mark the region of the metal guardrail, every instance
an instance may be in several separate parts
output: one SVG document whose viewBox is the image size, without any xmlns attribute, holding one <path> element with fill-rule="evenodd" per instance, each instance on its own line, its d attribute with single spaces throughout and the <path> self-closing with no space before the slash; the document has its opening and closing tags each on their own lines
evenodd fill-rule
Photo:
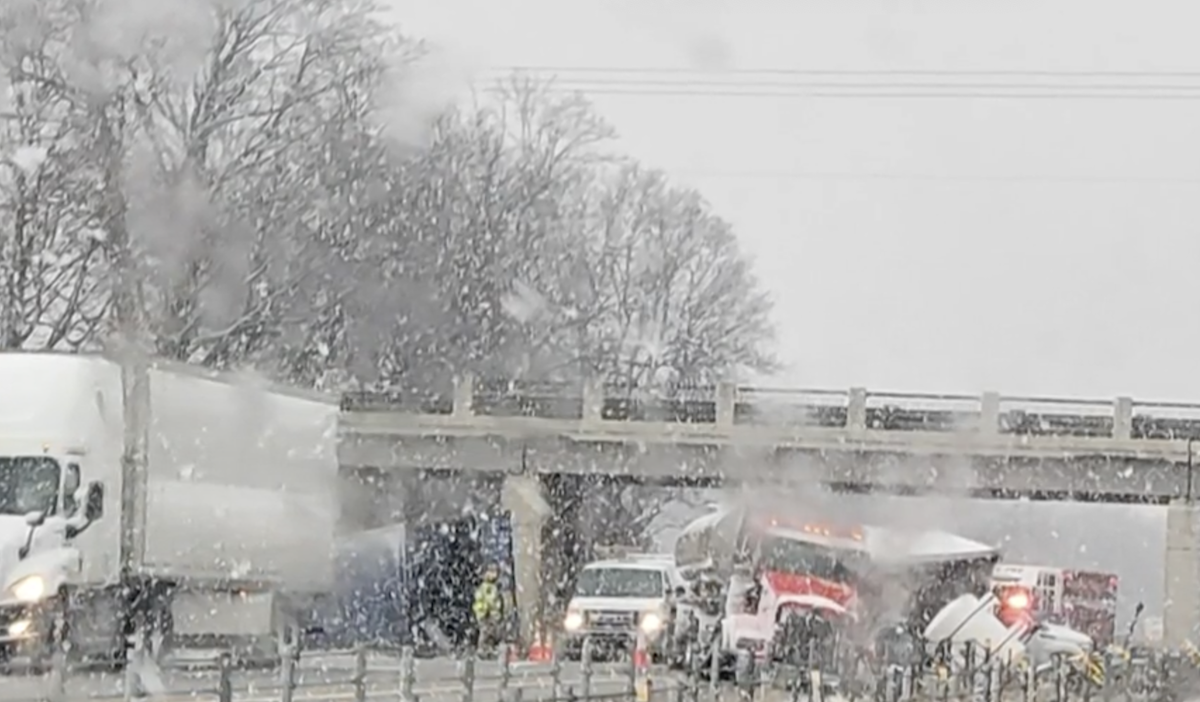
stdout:
<svg viewBox="0 0 1200 702">
<path fill-rule="evenodd" d="M 720 427 L 789 425 L 888 431 L 956 432 L 965 429 L 1012 435 L 1102 437 L 1122 439 L 1149 439 L 1200 440 L 1200 403 L 1140 401 L 1125 397 L 1112 399 L 1009 396 L 989 392 L 978 395 L 886 392 L 855 388 L 847 390 L 800 389 L 790 390 L 724 384 L 644 390 L 613 385 L 480 381 L 467 374 L 443 392 L 420 394 L 391 390 L 362 391 L 343 394 L 341 405 L 344 412 L 503 417 L 531 417 L 562 420 L 710 424 Z"/>
<path fill-rule="evenodd" d="M 239 670 L 226 655 L 205 666 L 192 666 L 187 670 L 169 666 L 153 666 L 141 675 L 103 676 L 83 667 L 70 669 L 60 664 L 41 674 L 13 675 L 0 679 L 0 702 L 107 702 L 143 698 L 197 702 L 363 702 L 382 699 L 435 702 L 530 702 L 546 700 L 603 699 L 623 700 L 637 698 L 640 672 L 627 663 L 595 664 L 591 660 L 572 665 L 554 661 L 541 663 L 512 661 L 505 651 L 487 659 L 469 655 L 456 659 L 417 660 L 411 649 L 383 652 L 363 648 L 342 654 L 339 662 L 326 653 L 285 658 L 282 666 L 272 671 Z"/>
<path fill-rule="evenodd" d="M 872 661 L 870 666 L 855 665 L 853 676 L 844 669 L 822 670 L 811 664 L 789 666 L 773 661 L 737 668 L 731 677 L 696 664 L 691 670 L 674 672 L 637 666 L 630 661 L 596 665 L 586 653 L 573 670 L 561 662 L 511 664 L 503 653 L 496 662 L 469 656 L 453 661 L 441 672 L 420 671 L 410 652 L 381 656 L 362 648 L 335 665 L 299 659 L 268 675 L 235 670 L 226 658 L 188 678 L 170 677 L 139 689 L 96 689 L 96 678 L 78 670 L 66 675 L 52 670 L 43 676 L 5 679 L 0 686 L 0 700 L 7 702 L 112 702 L 144 696 L 163 702 L 364 702 L 386 700 L 413 702 L 740 702 L 756 699 L 772 702 L 939 702 L 1168 702 L 1193 698 L 1200 689 L 1200 654 L 1120 656 L 1107 663 L 1095 655 L 1085 661 L 1060 659 L 1037 668 L 967 654 L 943 665 L 929 658 L 910 666 Z M 22 682 L 38 688 L 24 695 L 12 693 Z"/>
<path fill-rule="evenodd" d="M 737 669 L 734 684 L 742 698 L 765 698 L 774 693 L 781 700 L 820 702 L 835 700 L 842 702 L 934 702 L 938 701 L 1003 702 L 1171 702 L 1182 699 L 1194 699 L 1200 688 L 1200 672 L 1196 658 L 1160 651 L 1131 657 L 1127 651 L 1097 653 L 1077 657 L 1059 656 L 1038 666 L 975 654 L 969 649 L 960 650 L 952 662 L 925 657 L 913 665 L 886 664 L 875 658 L 866 674 L 849 675 L 844 667 L 825 670 L 809 665 L 790 665 L 768 662 Z M 701 684 L 694 675 L 692 682 L 681 685 L 686 691 L 684 699 L 694 702 L 702 696 L 696 690 Z"/>
</svg>

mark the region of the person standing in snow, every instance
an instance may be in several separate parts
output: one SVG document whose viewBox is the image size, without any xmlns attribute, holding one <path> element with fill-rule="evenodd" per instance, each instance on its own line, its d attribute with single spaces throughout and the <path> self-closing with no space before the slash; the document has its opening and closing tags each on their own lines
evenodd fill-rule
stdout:
<svg viewBox="0 0 1200 702">
<path fill-rule="evenodd" d="M 489 564 L 485 570 L 481 581 L 476 589 L 472 608 L 476 623 L 477 639 L 477 649 L 481 652 L 490 651 L 501 642 L 504 623 L 504 604 L 499 585 L 499 569 L 493 564 Z"/>
</svg>

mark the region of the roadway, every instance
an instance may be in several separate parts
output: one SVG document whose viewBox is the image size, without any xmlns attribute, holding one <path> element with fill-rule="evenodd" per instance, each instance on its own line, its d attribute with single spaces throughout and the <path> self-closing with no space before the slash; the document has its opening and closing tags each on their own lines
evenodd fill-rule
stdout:
<svg viewBox="0 0 1200 702">
<path fill-rule="evenodd" d="M 474 695 L 475 702 L 497 702 L 503 689 L 521 689 L 523 700 L 548 699 L 553 693 L 552 665 L 545 663 L 519 662 L 510 665 L 510 679 L 506 686 L 502 678 L 502 667 L 497 661 L 476 661 Z M 305 659 L 297 671 L 294 700 L 353 700 L 355 695 L 353 684 L 354 662 L 351 655 L 329 656 L 318 655 Z M 462 662 L 446 658 L 417 660 L 413 693 L 423 701 L 464 700 Z M 217 699 L 218 672 L 212 668 L 188 670 L 172 668 L 162 670 L 161 683 L 149 686 L 153 699 L 177 702 Z M 123 678 L 121 674 L 80 671 L 69 676 L 65 685 L 66 699 L 73 702 L 123 699 Z M 231 680 L 234 700 L 240 702 L 277 702 L 283 697 L 278 671 L 235 671 Z M 401 670 L 399 661 L 395 657 L 371 656 L 368 661 L 366 681 L 367 699 L 390 700 L 400 698 Z M 0 681 L 0 702 L 35 702 L 49 697 L 50 681 L 46 676 L 13 674 Z M 618 694 L 630 688 L 629 663 L 596 663 L 592 666 L 591 687 L 594 694 Z M 579 663 L 562 663 L 560 677 L 561 685 L 581 695 L 584 688 L 583 670 Z"/>
</svg>

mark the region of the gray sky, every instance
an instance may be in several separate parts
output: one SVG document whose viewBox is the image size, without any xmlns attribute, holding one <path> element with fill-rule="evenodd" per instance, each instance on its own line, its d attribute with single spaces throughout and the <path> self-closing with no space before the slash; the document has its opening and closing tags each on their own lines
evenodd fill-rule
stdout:
<svg viewBox="0 0 1200 702">
<path fill-rule="evenodd" d="M 775 385 L 973 392 L 991 388 L 1005 393 L 1200 400 L 1200 374 L 1189 373 L 1189 349 L 1200 344 L 1200 320 L 1191 313 L 1200 259 L 1200 143 L 1192 126 L 1200 122 L 1200 100 L 1032 100 L 593 96 L 597 106 L 623 134 L 623 149 L 699 188 L 736 227 L 778 306 L 781 356 L 789 367 Z M 770 69 L 1140 71 L 1200 69 L 1200 48 L 1193 39 L 1200 8 L 1195 2 L 1114 2 L 1110 0 L 993 3 L 965 0 L 902 3 L 759 0 L 749 2 L 586 0 L 392 0 L 410 31 L 446 47 L 447 79 L 518 65 L 561 67 Z"/>
<path fill-rule="evenodd" d="M 1200 345 L 1200 318 L 1195 314 L 1200 258 L 1200 100 L 1005 100 L 635 96 L 596 94 L 593 101 L 621 133 L 624 150 L 698 188 L 732 221 L 777 304 L 781 358 L 789 367 L 772 385 L 966 392 L 1200 400 L 1200 374 L 1193 372 L 1192 350 Z M 712 69 L 1004 71 L 1200 71 L 1200 46 L 1194 41 L 1200 6 L 1195 0 L 1138 2 L 1056 0 L 881 2 L 766 0 L 733 3 L 708 0 L 392 0 L 409 30 L 442 46 L 436 89 L 450 92 L 471 77 L 512 66 Z M 1005 542 L 1020 559 L 1121 570 L 1128 598 L 1161 602 L 1163 511 L 1144 507 L 959 503 L 946 517 L 972 536 Z M 1200 76 L 1107 81 L 1200 85 Z M 954 510 L 972 514 L 970 520 L 950 519 Z"/>
</svg>

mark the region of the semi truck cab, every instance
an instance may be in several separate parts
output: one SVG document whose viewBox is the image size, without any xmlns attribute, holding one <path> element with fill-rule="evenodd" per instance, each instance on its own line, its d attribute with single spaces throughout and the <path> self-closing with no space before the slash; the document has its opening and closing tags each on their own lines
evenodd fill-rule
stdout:
<svg viewBox="0 0 1200 702">
<path fill-rule="evenodd" d="M 104 486 L 99 480 L 83 485 L 82 457 L 73 453 L 54 455 L 49 444 L 39 450 L 0 456 L 0 662 L 25 652 L 36 659 L 49 653 L 46 649 L 63 590 L 82 570 L 82 555 L 72 544 L 75 538 L 104 515 Z"/>
</svg>

